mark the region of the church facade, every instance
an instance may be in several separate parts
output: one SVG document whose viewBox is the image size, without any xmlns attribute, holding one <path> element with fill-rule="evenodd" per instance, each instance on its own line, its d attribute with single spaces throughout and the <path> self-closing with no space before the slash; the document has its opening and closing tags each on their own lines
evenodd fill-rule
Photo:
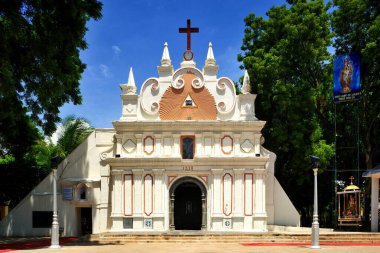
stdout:
<svg viewBox="0 0 380 253">
<path fill-rule="evenodd" d="M 59 165 L 57 169 L 59 222 L 62 234 L 66 236 L 75 236 L 87 233 L 188 230 L 256 232 L 266 232 L 271 225 L 299 226 L 299 214 L 274 176 L 275 154 L 262 147 L 264 140 L 260 132 L 266 124 L 255 117 L 255 94 L 250 94 L 249 77 L 245 74 L 242 94 L 237 95 L 233 81 L 227 77 L 218 77 L 218 68 L 210 42 L 203 69 L 198 69 L 192 55 L 185 55 L 180 67 L 175 70 L 171 63 L 168 46 L 165 42 L 161 63 L 158 67 L 158 77 L 148 78 L 141 86 L 141 90 L 137 92 L 132 70 L 127 84 L 121 84 L 122 111 L 120 119 L 114 121 L 112 129 L 97 129 Z M 0 236 L 30 235 L 50 235 L 51 213 L 53 203 L 52 188 L 54 177 L 51 173 L 16 207 L 0 223 Z"/>
</svg>

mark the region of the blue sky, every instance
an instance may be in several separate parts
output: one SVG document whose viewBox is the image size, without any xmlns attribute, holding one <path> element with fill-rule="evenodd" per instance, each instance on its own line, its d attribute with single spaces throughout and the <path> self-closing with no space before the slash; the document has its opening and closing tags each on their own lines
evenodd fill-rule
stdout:
<svg viewBox="0 0 380 253">
<path fill-rule="evenodd" d="M 282 5 L 286 1 L 274 0 L 195 0 L 191 1 L 171 0 L 156 1 L 152 0 L 111 0 L 103 2 L 103 18 L 98 21 L 91 20 L 88 24 L 89 30 L 85 36 L 89 48 L 81 52 L 81 60 L 88 66 L 82 76 L 80 88 L 83 98 L 82 105 L 65 104 L 61 109 L 61 118 L 71 114 L 88 119 L 93 127 L 100 128 L 112 127 L 112 121 L 118 120 L 121 115 L 121 104 L 119 83 L 127 83 L 129 68 L 133 67 L 138 93 L 143 82 L 150 77 L 157 77 L 157 67 L 160 63 L 164 42 L 168 42 L 170 55 L 174 69 L 179 68 L 183 53 L 186 49 L 186 35 L 178 33 L 178 27 L 186 27 L 186 20 L 191 18 L 191 26 L 200 28 L 200 33 L 192 35 L 192 49 L 198 69 L 202 69 L 205 60 L 209 41 L 213 43 L 214 54 L 219 68 L 219 77 L 226 76 L 236 81 L 244 74 L 236 57 L 240 50 L 244 33 L 244 18 L 250 13 L 265 17 L 265 13 L 274 5 Z"/>
</svg>

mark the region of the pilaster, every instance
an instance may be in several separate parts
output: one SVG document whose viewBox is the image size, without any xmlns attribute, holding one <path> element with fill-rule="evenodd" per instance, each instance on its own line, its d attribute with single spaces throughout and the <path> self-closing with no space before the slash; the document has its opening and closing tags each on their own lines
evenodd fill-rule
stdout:
<svg viewBox="0 0 380 253">
<path fill-rule="evenodd" d="M 217 157 L 221 155 L 221 135 L 219 134 L 215 134 L 214 137 L 214 156 L 218 156 Z"/>
<path fill-rule="evenodd" d="M 163 153 L 163 144 L 162 135 L 160 134 L 156 134 L 154 135 L 155 141 L 155 148 L 154 146 L 155 152 L 154 151 L 155 155 L 156 156 L 161 157 Z"/>
<path fill-rule="evenodd" d="M 222 213 L 221 206 L 222 205 L 221 201 L 222 191 L 221 187 L 222 185 L 221 181 L 223 172 L 223 169 L 211 169 L 211 171 L 213 175 L 213 194 L 212 199 L 213 203 L 212 208 L 212 216 L 217 216 L 222 217 Z"/>
<path fill-rule="evenodd" d="M 122 196 L 122 175 L 123 171 L 121 170 L 112 170 L 113 183 L 112 202 L 112 211 L 111 215 L 112 221 L 112 230 L 115 231 L 119 231 L 123 229 L 123 224 L 122 217 L 123 219 L 122 206 L 123 201 Z"/>
<path fill-rule="evenodd" d="M 204 156 L 202 148 L 202 134 L 195 134 L 195 146 L 196 144 L 195 151 L 195 156 L 200 157 L 200 156 Z"/>
<path fill-rule="evenodd" d="M 234 201 L 234 205 L 233 216 L 236 217 L 241 217 L 243 216 L 244 196 L 243 185 L 244 187 L 244 175 L 245 169 L 233 169 L 234 175 Z"/>
<path fill-rule="evenodd" d="M 132 170 L 134 181 L 134 215 L 137 216 L 142 216 L 143 214 L 142 206 L 143 202 L 143 191 L 142 186 L 143 182 L 143 170 L 141 169 L 134 169 Z"/>
<path fill-rule="evenodd" d="M 164 174 L 165 170 L 163 169 L 153 169 L 154 179 L 155 177 L 154 184 L 154 190 L 155 194 L 154 203 L 154 215 L 156 216 L 160 216 L 160 217 L 164 215 L 164 211 L 163 209 L 165 196 L 164 198 L 165 193 L 163 187 L 164 182 L 165 184 L 165 179 Z"/>
<path fill-rule="evenodd" d="M 116 146 L 116 154 L 121 155 L 122 141 L 122 135 L 119 134 L 115 134 Z"/>
<path fill-rule="evenodd" d="M 181 156 L 180 151 L 180 134 L 173 134 L 173 157 L 179 157 Z"/>
<path fill-rule="evenodd" d="M 107 165 L 105 166 L 100 169 L 101 182 L 100 193 L 100 203 L 98 207 L 99 211 L 100 218 L 98 219 L 100 222 L 100 227 L 99 225 L 100 232 L 104 232 L 107 230 L 108 218 L 109 197 L 109 193 L 110 173 L 110 167 L 111 166 Z"/>
<path fill-rule="evenodd" d="M 254 172 L 254 201 L 253 224 L 253 230 L 259 232 L 266 232 L 267 230 L 267 224 L 266 201 L 266 183 L 265 185 L 266 179 L 266 170 L 264 169 L 255 169 Z"/>
<path fill-rule="evenodd" d="M 235 134 L 234 136 L 233 134 L 234 140 L 234 155 L 235 157 L 240 155 L 240 142 L 241 134 Z"/>
<path fill-rule="evenodd" d="M 140 134 L 135 134 L 136 140 L 136 157 L 142 157 L 142 152 L 143 154 L 142 148 L 143 150 L 142 143 L 142 136 L 144 135 Z"/>
<path fill-rule="evenodd" d="M 261 154 L 261 149 L 260 151 L 261 147 L 260 149 L 261 143 L 260 145 L 261 134 L 254 134 L 254 152 L 256 157 L 260 156 Z"/>
</svg>

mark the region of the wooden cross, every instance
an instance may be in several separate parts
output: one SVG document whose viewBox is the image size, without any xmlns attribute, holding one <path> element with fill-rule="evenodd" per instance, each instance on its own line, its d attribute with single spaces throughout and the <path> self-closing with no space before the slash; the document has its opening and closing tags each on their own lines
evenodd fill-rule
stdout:
<svg viewBox="0 0 380 253">
<path fill-rule="evenodd" d="M 187 22 L 187 27 L 185 28 L 179 28 L 179 33 L 186 33 L 187 35 L 187 50 L 190 51 L 191 49 L 191 33 L 197 33 L 199 32 L 199 28 L 198 27 L 194 27 L 192 28 L 190 24 L 190 19 L 188 19 Z"/>
</svg>

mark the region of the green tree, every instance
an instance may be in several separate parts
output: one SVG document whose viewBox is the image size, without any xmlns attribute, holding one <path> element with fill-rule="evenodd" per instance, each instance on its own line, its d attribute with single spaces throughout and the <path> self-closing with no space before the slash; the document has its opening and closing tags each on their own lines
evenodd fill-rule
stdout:
<svg viewBox="0 0 380 253">
<path fill-rule="evenodd" d="M 332 129 L 330 108 L 331 73 L 330 56 L 327 50 L 331 37 L 327 8 L 323 0 L 307 1 L 295 1 L 289 6 L 272 7 L 267 13 L 267 19 L 251 14 L 245 18 L 246 29 L 242 47 L 243 52 L 238 56 L 238 60 L 242 62 L 242 67 L 248 70 L 253 92 L 258 94 L 256 101 L 256 114 L 259 119 L 267 121 L 263 134 L 266 140 L 265 146 L 277 154 L 276 169 L 276 176 L 287 192 L 299 211 L 303 213 L 303 218 L 307 218 L 310 213 L 312 201 L 312 173 L 309 155 L 314 154 L 321 157 L 322 166 L 321 171 L 325 170 L 330 164 L 334 151 L 331 141 Z M 321 195 L 327 195 L 325 206 L 331 199 L 331 182 L 325 186 L 326 192 Z"/>
<path fill-rule="evenodd" d="M 334 44 L 337 55 L 355 52 L 360 53 L 361 63 L 361 75 L 360 73 L 362 95 L 360 101 L 356 103 L 348 103 L 337 106 L 337 113 L 343 122 L 350 122 L 350 118 L 353 114 L 346 112 L 358 110 L 360 119 L 360 134 L 365 165 L 367 169 L 373 168 L 376 163 L 380 163 L 380 129 L 380 80 L 379 76 L 380 70 L 380 1 L 376 0 L 333 0 L 332 25 L 332 29 L 334 33 Z M 349 124 L 345 124 L 346 128 L 344 132 L 349 133 L 353 132 Z"/>
<path fill-rule="evenodd" d="M 84 141 L 93 130 L 93 129 L 87 119 L 73 116 L 67 116 L 62 122 L 62 132 L 59 134 L 57 142 L 57 150 L 59 154 L 62 158 L 66 157 L 80 144 Z"/>
<path fill-rule="evenodd" d="M 59 120 L 59 109 L 65 102 L 81 103 L 81 97 L 79 89 L 79 81 L 85 68 L 79 57 L 79 52 L 87 47 L 84 37 L 86 30 L 86 24 L 91 17 L 96 20 L 101 17 L 102 4 L 96 0 L 74 0 L 70 1 L 34 0 L 2 0 L 0 6 L 0 112 L 0 148 L 2 152 L 18 156 L 25 154 L 38 138 L 35 128 L 31 125 L 31 121 L 42 128 L 46 135 L 50 135 L 55 129 L 55 125 Z"/>
<path fill-rule="evenodd" d="M 47 144 L 43 139 L 42 135 L 40 134 L 35 142 L 22 157 L 17 159 L 13 156 L 9 154 L 4 155 L 0 157 L 0 200 L 11 200 L 11 207 L 14 207 L 34 187 L 51 171 L 50 160 L 52 156 L 56 153 L 56 146 L 52 144 Z"/>
<path fill-rule="evenodd" d="M 11 200 L 11 207 L 15 206 L 34 187 L 51 172 L 51 158 L 58 155 L 62 158 L 64 158 L 74 150 L 93 130 L 86 119 L 73 116 L 67 116 L 62 122 L 62 127 L 56 145 L 51 141 L 46 141 L 40 133 L 38 138 L 23 156 L 22 158 L 17 159 L 13 156 L 9 154 L 0 156 L 0 200 Z"/>
</svg>

